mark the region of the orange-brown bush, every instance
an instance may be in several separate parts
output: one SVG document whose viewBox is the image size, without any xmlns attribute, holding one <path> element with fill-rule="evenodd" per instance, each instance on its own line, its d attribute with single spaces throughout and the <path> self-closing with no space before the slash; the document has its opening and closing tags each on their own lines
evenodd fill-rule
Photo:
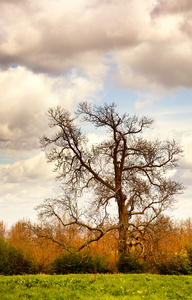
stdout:
<svg viewBox="0 0 192 300">
<path fill-rule="evenodd" d="M 142 231 L 138 240 L 143 245 L 136 247 L 130 246 L 130 252 L 148 265 L 148 270 L 151 272 L 157 272 L 160 264 L 173 260 L 176 255 L 187 255 L 187 250 L 192 248 L 192 220 L 190 219 L 179 221 L 173 221 L 168 217 L 162 216 L 161 218 L 157 219 L 147 231 L 142 236 Z M 46 272 L 48 265 L 56 258 L 60 255 L 63 249 L 60 245 L 53 242 L 49 239 L 46 239 L 46 232 L 49 231 L 49 237 L 50 235 L 50 228 L 46 228 L 45 225 L 38 224 L 39 231 L 41 228 L 41 236 L 36 233 L 29 227 L 30 221 L 19 221 L 8 230 L 6 228 L 2 221 L 0 224 L 0 236 L 2 236 L 12 245 L 17 249 L 21 249 L 26 259 L 32 260 L 37 267 L 38 272 Z M 116 272 L 117 270 L 115 266 L 118 259 L 118 232 L 113 231 L 107 234 L 101 239 L 91 244 L 85 249 L 82 251 L 88 251 L 94 255 L 98 255 L 108 259 L 110 262 L 110 269 Z M 54 225 L 55 229 L 53 234 L 55 234 L 58 241 L 64 240 L 70 250 L 74 250 L 78 248 L 80 243 L 87 238 L 87 234 L 90 234 L 86 230 L 80 231 L 74 225 L 64 230 L 55 224 Z"/>
</svg>

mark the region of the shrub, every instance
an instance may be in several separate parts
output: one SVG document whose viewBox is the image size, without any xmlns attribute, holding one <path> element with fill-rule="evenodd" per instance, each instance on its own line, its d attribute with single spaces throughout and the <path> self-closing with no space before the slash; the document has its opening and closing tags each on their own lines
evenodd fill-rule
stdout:
<svg viewBox="0 0 192 300">
<path fill-rule="evenodd" d="M 129 253 L 125 254 L 127 255 L 121 255 L 118 261 L 117 262 L 117 267 L 119 272 L 124 273 L 140 273 L 145 271 L 145 265 L 139 261 L 137 259 L 135 256 Z"/>
<path fill-rule="evenodd" d="M 180 274 L 184 275 L 188 275 L 192 273 L 192 269 L 190 265 L 190 262 L 187 256 L 179 254 L 173 257 L 169 260 L 158 265 L 158 270 L 160 274 L 169 275 L 180 275 Z"/>
<path fill-rule="evenodd" d="M 92 256 L 91 254 L 87 253 L 80 253 L 73 251 L 69 251 L 71 252 L 64 252 L 51 263 L 50 266 L 49 273 L 53 274 L 53 273 L 57 274 L 82 273 L 105 273 L 109 271 L 107 268 L 108 264 L 102 257 L 98 256 Z"/>
<path fill-rule="evenodd" d="M 191 246 L 187 248 L 187 253 L 189 261 L 191 267 L 192 269 L 192 246 Z"/>
<path fill-rule="evenodd" d="M 0 238 L 0 274 L 7 275 L 12 275 L 28 273 L 35 273 L 36 270 L 34 265 L 31 261 L 26 259 L 23 254 L 21 250 L 16 249 L 5 241 L 4 238 Z"/>
<path fill-rule="evenodd" d="M 89 254 L 80 254 L 80 255 L 82 270 L 83 273 L 105 273 L 110 271 L 108 268 L 108 263 L 103 257 L 96 255 L 98 256 L 94 256 L 88 253 Z"/>
</svg>

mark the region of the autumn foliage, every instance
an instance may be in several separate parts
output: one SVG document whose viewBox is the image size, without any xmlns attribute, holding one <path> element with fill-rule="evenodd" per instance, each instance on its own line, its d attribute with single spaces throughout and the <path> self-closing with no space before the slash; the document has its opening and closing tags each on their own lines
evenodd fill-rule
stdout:
<svg viewBox="0 0 192 300">
<path fill-rule="evenodd" d="M 66 270 L 67 270 L 63 262 L 67 261 L 69 270 L 69 261 L 75 273 L 75 261 L 78 262 L 80 272 L 92 272 L 101 270 L 111 272 L 117 272 L 120 265 L 119 271 L 136 272 L 139 270 L 147 272 L 167 274 L 190 274 L 192 270 L 192 220 L 190 219 L 179 221 L 173 221 L 168 217 L 162 216 L 155 221 L 144 235 L 138 236 L 138 244 L 130 244 L 127 262 L 119 259 L 118 252 L 118 233 L 110 232 L 101 239 L 91 244 L 85 249 L 78 253 L 76 250 L 83 239 L 87 239 L 88 230 L 80 231 L 77 227 L 73 226 L 64 230 L 57 224 L 54 225 L 54 230 L 51 234 L 57 236 L 57 240 L 68 243 L 68 249 L 63 249 L 58 243 L 46 238 L 46 230 L 50 235 L 50 228 L 45 228 L 45 224 L 35 224 L 39 231 L 35 231 L 30 221 L 23 220 L 16 223 L 8 230 L 3 222 L 0 222 L 0 235 L 1 241 L 0 248 L 1 261 L 5 263 L 5 256 L 15 261 L 12 265 L 15 263 L 20 266 L 13 268 L 9 271 L 10 274 L 19 273 L 29 273 L 33 272 L 44 273 L 49 273 L 53 272 L 53 266 L 57 266 L 61 262 Z M 88 269 L 82 267 L 83 260 L 87 262 Z M 61 267 L 58 272 L 65 273 Z M 0 272 L 3 272 L 2 266 Z"/>
</svg>

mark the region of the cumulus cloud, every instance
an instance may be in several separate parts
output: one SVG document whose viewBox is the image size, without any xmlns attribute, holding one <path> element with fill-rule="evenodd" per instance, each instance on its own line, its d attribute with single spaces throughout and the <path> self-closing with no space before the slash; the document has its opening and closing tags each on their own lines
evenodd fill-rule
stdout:
<svg viewBox="0 0 192 300">
<path fill-rule="evenodd" d="M 37 147 L 38 132 L 40 135 L 45 126 L 43 121 L 46 108 L 50 105 L 56 105 L 58 101 L 55 97 L 53 90 L 54 80 L 42 75 L 37 76 L 31 72 L 26 70 L 25 68 L 20 67 L 15 69 L 10 68 L 7 72 L 0 72 L 0 83 L 1 87 L 0 94 L 0 103 L 1 107 L 0 116 L 0 129 L 1 147 L 14 147 L 14 144 L 18 150 L 19 147 L 29 149 Z"/>
<path fill-rule="evenodd" d="M 75 66 L 94 74 L 97 72 L 102 73 L 105 67 L 102 63 L 102 57 L 108 50 L 126 45 L 135 44 L 138 35 L 138 31 L 134 24 L 136 16 L 128 15 L 128 11 L 131 7 L 129 3 L 121 0 L 120 2 L 113 1 L 109 3 L 105 1 L 96 3 L 93 1 L 71 1 L 70 4 L 63 1 L 50 1 L 38 1 L 28 2 L 28 9 L 22 5 L 17 6 L 13 3 L 8 6 L 3 5 L 1 9 L 1 37 L 0 56 L 2 66 L 6 66 L 12 63 L 24 64 L 36 71 L 53 72 L 61 72 L 66 71 Z M 124 10 L 121 9 L 124 5 Z"/>
<path fill-rule="evenodd" d="M 42 73 L 35 73 L 25 67 L 20 66 L 0 71 L 0 108 L 0 145 L 1 149 L 0 156 L 0 174 L 1 179 L 0 188 L 0 220 L 5 219 L 10 223 L 12 223 L 20 218 L 36 216 L 32 208 L 42 202 L 44 198 L 49 197 L 57 191 L 58 186 L 54 179 L 55 175 L 47 164 L 43 154 L 39 154 L 39 138 L 45 133 L 49 132 L 48 121 L 46 114 L 48 108 L 60 105 L 66 109 L 73 110 L 78 101 L 86 100 L 92 97 L 97 98 L 102 89 L 103 85 L 102 79 L 98 78 L 90 78 L 74 69 L 64 77 L 62 75 L 53 77 Z M 34 157 L 34 152 L 37 153 Z"/>
<path fill-rule="evenodd" d="M 102 81 L 90 79 L 79 75 L 75 70 L 66 78 L 60 76 L 55 78 L 42 74 L 36 74 L 23 67 L 19 67 L 15 68 L 10 68 L 6 71 L 0 73 L 0 103 L 1 107 L 0 114 L 0 141 L 1 149 L 5 149 L 30 150 L 39 148 L 39 138 L 47 131 L 48 125 L 48 121 L 45 114 L 49 107 L 54 107 L 58 105 L 61 105 L 68 109 L 73 109 L 75 104 L 90 97 L 96 97 L 97 93 L 102 89 Z"/>
<path fill-rule="evenodd" d="M 51 167 L 46 162 L 45 155 L 42 153 L 39 154 L 30 158 L 26 160 L 22 160 L 18 161 L 13 164 L 10 164 L 0 165 L 0 173 L 1 181 L 4 185 L 8 183 L 13 184 L 30 184 L 28 183 L 39 184 L 46 181 L 48 185 L 48 182 L 53 179 L 53 173 Z"/>
<path fill-rule="evenodd" d="M 46 160 L 43 153 L 42 153 L 31 156 L 29 159 L 17 161 L 11 165 L 12 164 L 6 164 L 0 165 L 0 175 L 1 179 L 0 186 L 0 219 L 5 220 L 10 225 L 17 221 L 25 216 L 27 218 L 31 218 L 35 219 L 35 214 L 34 207 L 42 202 L 44 198 L 47 198 L 59 191 L 59 187 L 56 183 L 54 179 L 54 174 L 52 171 L 52 167 L 46 163 Z"/>
<path fill-rule="evenodd" d="M 153 46 L 149 45 L 143 45 L 135 49 L 133 49 L 131 53 L 126 51 L 120 51 L 116 54 L 117 58 L 116 60 L 119 62 L 115 76 L 115 79 L 121 87 L 126 88 L 128 85 L 130 89 L 138 89 L 160 91 L 179 89 L 183 87 L 190 88 L 192 85 L 192 65 L 191 60 L 189 60 L 191 45 L 190 41 L 188 44 L 172 45 L 161 44 Z"/>
<path fill-rule="evenodd" d="M 35 72 L 58 74 L 65 73 L 72 68 L 77 68 L 89 77 L 104 77 L 112 65 L 116 65 L 113 78 L 117 86 L 129 89 L 172 89 L 184 87 L 190 88 L 192 84 L 191 79 L 191 54 L 190 50 L 192 45 L 191 38 L 192 27 L 190 14 L 191 6 L 190 1 L 168 1 L 146 0 L 114 1 L 82 0 L 69 2 L 48 0 L 40 1 L 28 1 L 18 1 L 0 2 L 1 33 L 0 38 L 0 66 L 5 69 L 12 64 L 24 65 Z M 111 59 L 105 58 L 110 55 Z"/>
</svg>

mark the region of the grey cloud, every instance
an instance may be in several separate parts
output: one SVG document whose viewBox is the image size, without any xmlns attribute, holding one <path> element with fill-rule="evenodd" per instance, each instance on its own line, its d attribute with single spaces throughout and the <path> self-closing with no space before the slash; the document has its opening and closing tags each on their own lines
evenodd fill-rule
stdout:
<svg viewBox="0 0 192 300">
<path fill-rule="evenodd" d="M 17 138 L 17 140 L 0 140 L 0 148 L 3 150 L 9 150 L 25 151 L 29 151 L 32 149 L 39 149 L 39 141 L 38 137 L 29 137 L 29 136 L 24 139 L 22 138 Z"/>
<path fill-rule="evenodd" d="M 175 15 L 176 17 L 180 16 L 180 20 L 178 25 L 178 29 L 182 32 L 188 34 L 191 38 L 192 32 L 192 24 L 191 20 L 192 16 L 192 1 L 186 0 L 172 0 L 168 1 L 164 0 L 160 0 L 155 6 L 151 13 L 152 18 L 155 20 L 156 17 L 173 16 Z"/>
<path fill-rule="evenodd" d="M 27 9 L 20 4 L 16 11 L 16 17 L 12 11 L 7 12 L 5 4 L 0 12 L 1 19 L 0 56 L 0 64 L 4 69 L 14 63 L 28 67 L 37 73 L 42 72 L 56 74 L 63 74 L 75 67 L 88 76 L 103 77 L 112 64 L 118 66 L 114 69 L 114 77 L 117 85 L 130 89 L 134 88 L 141 89 L 151 88 L 155 89 L 160 88 L 168 89 L 184 87 L 192 88 L 191 73 L 191 41 L 192 25 L 189 17 L 184 19 L 185 13 L 192 5 L 187 1 L 159 1 L 147 0 L 127 1 L 123 0 L 117 1 L 103 1 L 91 0 L 73 1 L 66 5 L 64 1 L 58 1 L 56 6 L 53 0 L 40 2 L 36 0 L 27 2 Z M 170 13 L 178 11 L 179 17 L 174 17 L 170 20 L 164 17 L 164 12 Z M 106 60 L 107 55 L 113 58 Z M 163 16 L 160 18 L 156 18 L 158 14 Z"/>
<path fill-rule="evenodd" d="M 115 75 L 115 78 L 122 87 L 126 87 L 129 83 L 130 88 L 143 89 L 158 89 L 158 87 L 162 89 L 174 89 L 183 87 L 190 88 L 192 87 L 192 61 L 189 59 L 190 55 L 191 41 L 188 45 L 184 44 L 176 45 L 173 43 L 168 44 L 164 43 L 155 45 L 145 45 L 132 49 L 132 54 L 120 51 L 116 60 L 119 62 Z"/>
<path fill-rule="evenodd" d="M 154 16 L 165 14 L 175 14 L 185 12 L 187 13 L 192 10 L 192 2 L 189 0 L 168 0 L 170 1 L 164 0 L 159 0 L 155 6 L 155 7 L 152 12 L 151 15 Z"/>
<path fill-rule="evenodd" d="M 23 11 L 21 6 L 17 14 L 17 22 L 14 22 L 15 16 L 10 10 L 11 18 L 6 14 L 0 13 L 2 18 L 0 57 L 1 64 L 6 66 L 12 63 L 17 63 L 25 65 L 36 71 L 55 72 L 68 69 L 75 65 L 82 67 L 81 60 L 86 64 L 86 56 L 90 56 L 92 52 L 92 64 L 97 64 L 98 61 L 96 53 L 98 53 L 100 58 L 107 52 L 120 47 L 131 46 L 137 43 L 139 38 L 139 31 L 135 23 L 139 21 L 135 7 L 130 6 L 130 2 L 122 1 L 100 2 L 94 9 L 85 5 L 90 2 L 86 1 L 82 2 L 82 6 L 79 13 L 74 9 L 68 10 L 66 5 L 59 1 L 60 7 L 56 8 L 52 18 L 52 11 L 45 7 L 39 6 L 39 11 Z M 38 5 L 35 0 L 33 7 Z M 129 13 L 132 8 L 132 14 Z"/>
</svg>

